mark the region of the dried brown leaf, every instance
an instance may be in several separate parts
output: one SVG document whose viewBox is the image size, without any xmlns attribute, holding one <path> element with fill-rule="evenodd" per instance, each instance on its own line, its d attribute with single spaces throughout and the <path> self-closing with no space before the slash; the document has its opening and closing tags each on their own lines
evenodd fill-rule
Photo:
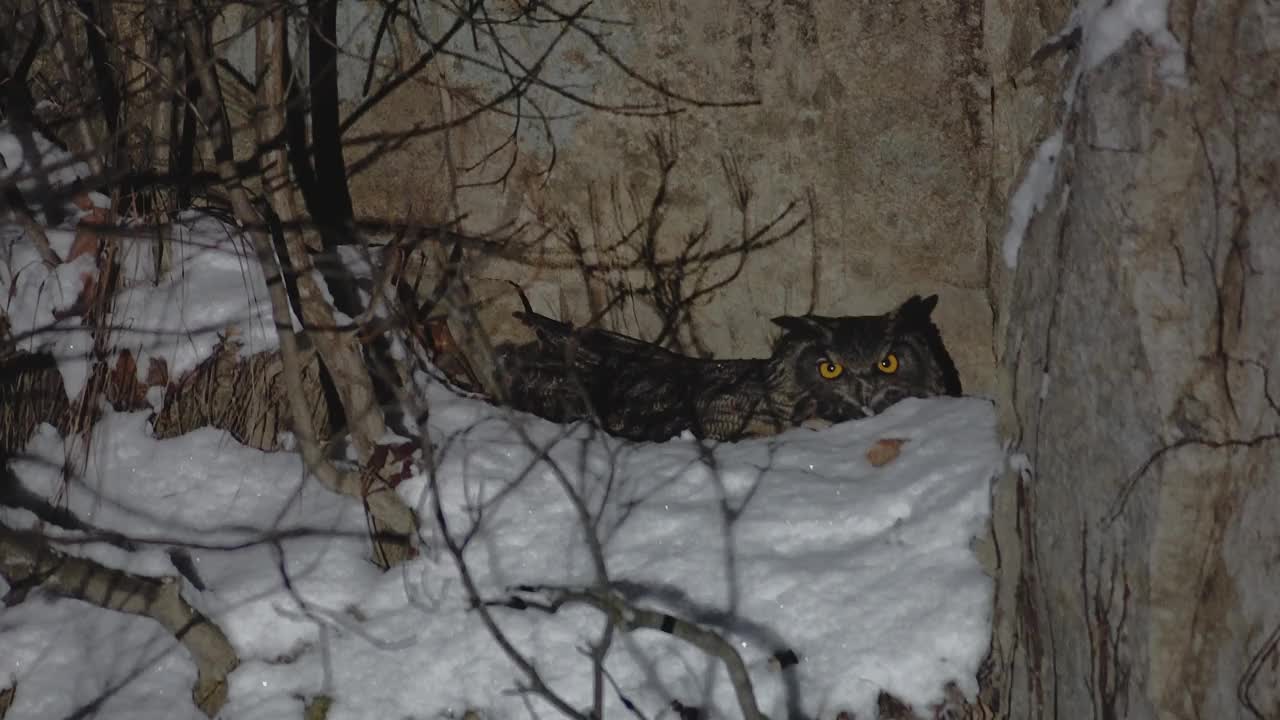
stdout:
<svg viewBox="0 0 1280 720">
<path fill-rule="evenodd" d="M 891 462 L 899 456 L 902 445 L 906 443 L 907 439 L 889 438 L 882 438 L 870 447 L 866 454 L 867 462 L 876 467 L 881 467 Z"/>
</svg>

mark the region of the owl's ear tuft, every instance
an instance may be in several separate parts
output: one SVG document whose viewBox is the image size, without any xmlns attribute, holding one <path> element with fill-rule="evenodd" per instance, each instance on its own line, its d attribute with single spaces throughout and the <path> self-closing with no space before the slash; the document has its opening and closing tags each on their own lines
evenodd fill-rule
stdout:
<svg viewBox="0 0 1280 720">
<path fill-rule="evenodd" d="M 917 295 L 913 296 L 904 302 L 895 313 L 898 326 L 906 326 L 923 325 L 928 323 L 931 313 L 938 303 L 938 296 L 934 294 L 924 298 Z"/>
<path fill-rule="evenodd" d="M 780 316 L 771 319 L 773 323 L 781 327 L 787 332 L 793 333 L 806 336 L 821 336 L 823 333 L 823 329 L 811 316 Z"/>
</svg>

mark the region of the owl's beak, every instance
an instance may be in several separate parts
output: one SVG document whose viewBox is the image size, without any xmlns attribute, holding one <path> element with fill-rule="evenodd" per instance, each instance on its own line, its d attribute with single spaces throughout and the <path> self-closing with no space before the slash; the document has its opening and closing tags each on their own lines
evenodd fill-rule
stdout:
<svg viewBox="0 0 1280 720">
<path fill-rule="evenodd" d="M 816 410 L 816 415 L 824 420 L 835 423 L 864 418 L 874 414 L 874 410 L 865 403 L 862 398 L 843 397 L 841 398 L 831 398 L 825 402 L 820 402 Z"/>
<path fill-rule="evenodd" d="M 877 394 L 870 399 L 869 404 L 871 407 L 871 414 L 877 414 L 886 410 L 898 402 L 912 395 L 910 392 L 895 386 L 891 386 L 880 390 Z"/>
</svg>

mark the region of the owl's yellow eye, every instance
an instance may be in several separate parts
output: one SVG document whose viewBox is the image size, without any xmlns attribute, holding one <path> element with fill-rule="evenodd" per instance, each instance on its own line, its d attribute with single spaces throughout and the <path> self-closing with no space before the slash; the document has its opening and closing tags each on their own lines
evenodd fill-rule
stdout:
<svg viewBox="0 0 1280 720">
<path fill-rule="evenodd" d="M 834 379 L 840 376 L 844 369 L 842 365 L 829 360 L 824 360 L 820 361 L 818 368 L 821 377 L 825 379 Z"/>
<path fill-rule="evenodd" d="M 881 372 L 888 374 L 893 374 L 898 370 L 899 364 L 897 356 L 893 353 L 889 353 L 879 362 L 878 367 Z"/>
</svg>

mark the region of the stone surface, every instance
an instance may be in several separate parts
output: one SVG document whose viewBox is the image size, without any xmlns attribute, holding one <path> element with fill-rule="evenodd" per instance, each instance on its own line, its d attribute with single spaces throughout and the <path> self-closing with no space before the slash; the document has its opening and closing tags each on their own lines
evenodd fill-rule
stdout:
<svg viewBox="0 0 1280 720">
<path fill-rule="evenodd" d="M 1172 4 L 1170 27 L 1189 52 L 1190 82 L 1183 88 L 1159 80 L 1162 52 L 1138 36 L 1084 77 L 1066 131 L 1057 184 L 1028 233 L 1016 270 L 992 284 L 1007 322 L 1000 354 L 1004 424 L 1030 470 L 1005 477 L 996 490 L 996 536 L 999 575 L 992 690 L 1008 717 L 1195 718 L 1280 717 L 1280 594 L 1280 525 L 1280 406 L 1275 374 L 1280 353 L 1280 81 L 1280 8 L 1263 0 Z"/>
<path fill-rule="evenodd" d="M 941 293 L 936 315 L 969 391 L 988 394 L 992 387 L 992 321 L 987 298 L 986 199 L 991 159 L 989 82 L 983 57 L 983 6 L 980 2 L 850 3 L 834 0 L 675 2 L 668 0 L 629 0 L 591 8 L 572 30 L 555 23 L 493 25 L 493 34 L 460 32 L 446 46 L 448 52 L 352 123 L 344 138 L 357 214 L 374 221 L 427 222 L 462 215 L 468 232 L 514 237 L 506 258 L 469 253 L 473 276 L 560 284 L 569 318 L 579 323 L 598 315 L 608 327 L 651 339 L 661 332 L 662 306 L 695 298 L 675 337 L 686 350 L 745 356 L 766 354 L 775 316 L 815 310 L 826 314 L 878 314 L 916 293 Z M 347 3 L 338 23 L 345 50 L 339 78 L 348 114 L 356 111 L 391 73 L 380 67 L 368 92 L 363 84 L 380 17 L 376 4 Z M 496 36 L 510 52 L 506 64 L 539 69 L 522 102 L 504 101 L 497 112 L 475 112 L 512 89 L 510 80 L 492 69 L 504 62 L 493 44 Z M 379 58 L 391 66 L 408 66 L 403 20 L 378 45 Z M 419 3 L 421 26 L 437 39 L 453 21 L 440 5 Z M 692 243 L 714 259 L 650 274 L 643 261 L 672 264 Z M 713 257 L 782 216 L 765 247 Z M 233 64 L 252 64 L 251 43 L 227 42 Z M 488 3 L 492 17 L 508 17 L 523 4 Z M 619 290 L 640 290 L 639 301 L 610 305 Z M 745 211 L 735 197 L 740 187 L 751 188 Z"/>
</svg>

